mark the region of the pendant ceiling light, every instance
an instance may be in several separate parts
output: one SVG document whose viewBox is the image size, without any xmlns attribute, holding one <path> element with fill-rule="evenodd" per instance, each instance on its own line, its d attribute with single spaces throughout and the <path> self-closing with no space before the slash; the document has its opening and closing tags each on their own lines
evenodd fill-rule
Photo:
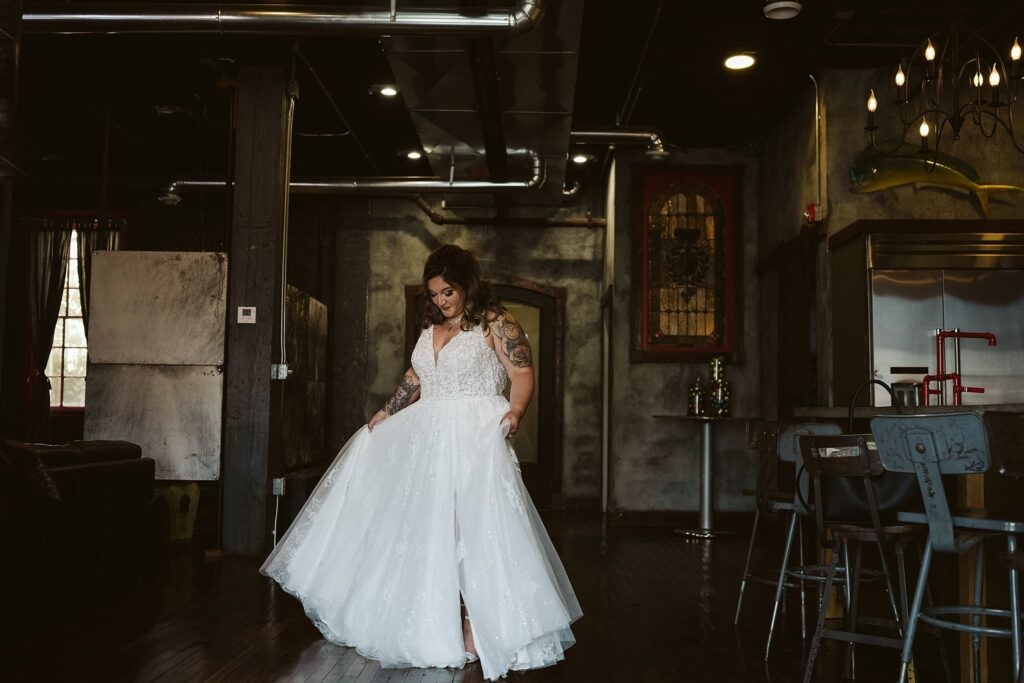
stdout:
<svg viewBox="0 0 1024 683">
<path fill-rule="evenodd" d="M 1004 53 L 1009 61 L 988 41 L 967 27 L 959 17 L 954 16 L 947 30 L 926 39 L 906 61 L 900 61 L 893 73 L 889 87 L 876 86 L 867 96 L 868 123 L 865 128 L 876 151 L 884 154 L 898 151 L 909 135 L 918 134 L 922 154 L 937 153 L 944 134 L 950 133 L 958 140 L 965 124 L 973 124 L 985 138 L 993 138 L 1002 128 L 1017 151 L 1024 155 L 1024 146 L 1016 137 L 1013 118 L 1020 82 L 1024 76 L 1021 66 L 1021 45 L 1018 37 Z M 886 107 L 898 109 L 899 122 L 891 139 L 899 143 L 887 150 L 876 143 L 876 111 L 881 112 Z"/>
<path fill-rule="evenodd" d="M 770 0 L 765 3 L 764 10 L 764 15 L 770 19 L 781 20 L 790 19 L 798 15 L 802 9 L 801 2 L 792 0 L 784 1 L 776 1 Z"/>
</svg>

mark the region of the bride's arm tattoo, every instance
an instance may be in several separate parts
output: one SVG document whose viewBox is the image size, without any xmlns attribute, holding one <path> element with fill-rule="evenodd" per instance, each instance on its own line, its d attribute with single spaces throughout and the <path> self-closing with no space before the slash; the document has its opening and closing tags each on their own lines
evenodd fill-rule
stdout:
<svg viewBox="0 0 1024 683">
<path fill-rule="evenodd" d="M 405 375 L 392 395 L 388 400 L 382 410 L 391 416 L 409 405 L 413 400 L 420 387 L 409 375 Z"/>
<path fill-rule="evenodd" d="M 493 325 L 502 351 L 513 366 L 519 368 L 532 366 L 532 352 L 525 333 L 521 327 L 510 313 L 506 312 L 494 321 Z"/>
</svg>

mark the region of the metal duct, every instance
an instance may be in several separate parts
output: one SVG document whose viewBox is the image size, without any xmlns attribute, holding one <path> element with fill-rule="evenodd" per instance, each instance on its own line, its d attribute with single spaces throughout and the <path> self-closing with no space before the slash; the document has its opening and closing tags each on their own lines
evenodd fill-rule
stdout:
<svg viewBox="0 0 1024 683">
<path fill-rule="evenodd" d="M 582 144 L 637 145 L 647 145 L 646 154 L 651 157 L 660 159 L 668 157 L 660 132 L 652 129 L 616 128 L 573 130 L 570 134 L 570 143 Z"/>
<path fill-rule="evenodd" d="M 168 33 L 326 35 L 393 35 L 402 34 L 495 37 L 510 37 L 527 31 L 539 22 L 544 12 L 544 0 L 519 0 L 513 8 L 501 10 L 482 10 L 468 15 L 455 10 L 429 9 L 405 10 L 389 9 L 343 8 L 328 12 L 323 6 L 286 5 L 146 4 L 104 5 L 75 4 L 73 11 L 68 4 L 42 5 L 23 15 L 22 32 L 29 33 L 106 34 L 115 33 Z"/>
<path fill-rule="evenodd" d="M 589 215 L 581 217 L 536 217 L 496 216 L 457 216 L 444 213 L 436 209 L 420 195 L 412 200 L 435 225 L 478 225 L 493 226 L 497 225 L 523 227 L 556 228 L 603 228 L 607 226 L 607 220 L 603 217 L 594 217 Z"/>
<path fill-rule="evenodd" d="M 545 161 L 535 154 L 529 154 L 532 160 L 532 174 L 527 180 L 495 183 L 485 181 L 445 180 L 434 177 L 362 177 L 301 181 L 291 181 L 290 186 L 291 193 L 302 194 L 346 194 L 365 195 L 447 193 L 496 193 L 528 190 L 540 188 L 545 182 Z M 167 187 L 158 199 L 166 205 L 175 205 L 180 202 L 180 190 L 227 187 L 226 181 L 192 180 L 175 180 Z"/>
</svg>

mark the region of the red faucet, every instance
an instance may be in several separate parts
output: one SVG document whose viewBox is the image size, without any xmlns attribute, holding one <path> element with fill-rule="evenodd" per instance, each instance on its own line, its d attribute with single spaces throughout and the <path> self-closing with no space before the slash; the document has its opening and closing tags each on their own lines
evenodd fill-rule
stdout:
<svg viewBox="0 0 1024 683">
<path fill-rule="evenodd" d="M 963 387 L 961 381 L 959 347 L 957 349 L 954 372 L 947 373 L 945 366 L 945 349 L 944 345 L 947 338 L 958 339 L 972 338 L 987 339 L 989 348 L 997 345 L 997 340 L 994 334 L 986 332 L 965 332 L 958 329 L 948 330 L 938 329 L 936 333 L 936 374 L 924 376 L 921 392 L 922 405 L 928 406 L 930 395 L 942 395 L 941 382 L 952 381 L 953 397 L 953 406 L 961 406 L 961 397 L 963 392 L 974 393 L 984 393 L 985 389 L 981 387 Z M 936 382 L 940 385 L 935 389 L 931 388 L 931 382 Z"/>
</svg>

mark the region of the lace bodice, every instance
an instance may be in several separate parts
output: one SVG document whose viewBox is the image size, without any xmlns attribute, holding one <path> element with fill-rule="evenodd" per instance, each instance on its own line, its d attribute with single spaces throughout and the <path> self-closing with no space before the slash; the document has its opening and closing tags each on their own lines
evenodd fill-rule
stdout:
<svg viewBox="0 0 1024 683">
<path fill-rule="evenodd" d="M 412 354 L 412 365 L 421 382 L 421 399 L 440 399 L 476 396 L 495 396 L 503 393 L 507 379 L 507 373 L 494 351 L 484 339 L 482 327 L 478 326 L 470 330 L 463 330 L 454 337 L 440 350 L 435 364 L 433 348 L 433 325 L 422 332 Z"/>
</svg>

